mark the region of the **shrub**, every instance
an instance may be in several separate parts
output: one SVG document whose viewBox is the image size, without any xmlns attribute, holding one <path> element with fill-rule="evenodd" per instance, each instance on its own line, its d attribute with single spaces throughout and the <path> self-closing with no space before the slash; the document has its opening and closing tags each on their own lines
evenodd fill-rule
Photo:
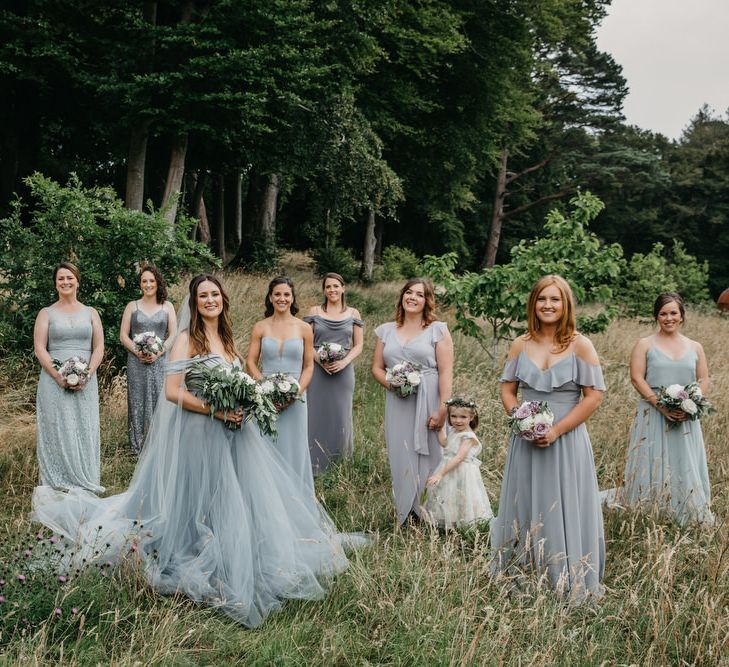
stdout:
<svg viewBox="0 0 729 667">
<path fill-rule="evenodd" d="M 112 189 L 101 187 L 85 189 L 74 174 L 65 187 L 38 173 L 25 180 L 31 192 L 27 201 L 15 200 L 10 217 L 0 220 L 0 348 L 5 354 L 26 354 L 31 349 L 34 321 L 39 310 L 57 300 L 52 275 L 53 267 L 63 260 L 77 263 L 81 272 L 79 299 L 99 312 L 104 328 L 107 352 L 113 365 L 125 358 L 119 339 L 119 328 L 122 312 L 127 302 L 139 297 L 136 268 L 145 261 L 156 264 L 170 284 L 178 281 L 183 273 L 213 266 L 218 263 L 205 245 L 190 240 L 189 236 L 194 220 L 184 217 L 172 227 L 158 211 L 139 212 L 126 209 Z"/>
<path fill-rule="evenodd" d="M 359 273 L 359 264 L 349 249 L 339 246 L 333 245 L 328 247 L 319 247 L 312 251 L 312 256 L 315 263 L 315 268 L 318 275 L 322 276 L 329 272 L 335 272 L 340 274 L 348 284 L 358 279 Z"/>
<path fill-rule="evenodd" d="M 421 263 L 419 258 L 409 249 L 396 246 L 389 246 L 383 250 L 382 257 L 382 279 L 389 281 L 404 279 L 406 280 L 419 275 L 421 270 Z"/>
<path fill-rule="evenodd" d="M 251 246 L 246 256 L 243 266 L 246 270 L 263 274 L 274 274 L 279 272 L 281 257 L 281 250 L 274 244 L 263 241 L 254 241 Z"/>
</svg>

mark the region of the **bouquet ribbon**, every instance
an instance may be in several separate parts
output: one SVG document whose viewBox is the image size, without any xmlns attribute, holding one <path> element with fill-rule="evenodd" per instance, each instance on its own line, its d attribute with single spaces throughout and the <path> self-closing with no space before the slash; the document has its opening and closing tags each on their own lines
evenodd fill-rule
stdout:
<svg viewBox="0 0 729 667">
<path fill-rule="evenodd" d="M 416 396 L 415 428 L 414 437 L 414 451 L 420 455 L 429 455 L 428 436 L 429 430 L 427 424 L 428 416 L 429 418 L 428 409 L 429 383 L 425 381 L 426 377 L 439 374 L 436 368 L 432 368 L 420 369 L 422 379 L 417 391 Z"/>
</svg>

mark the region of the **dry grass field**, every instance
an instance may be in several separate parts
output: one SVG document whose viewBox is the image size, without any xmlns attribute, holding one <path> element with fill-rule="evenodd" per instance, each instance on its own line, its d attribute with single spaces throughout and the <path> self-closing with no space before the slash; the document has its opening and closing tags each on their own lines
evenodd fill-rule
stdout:
<svg viewBox="0 0 729 667">
<path fill-rule="evenodd" d="M 683 529 L 660 515 L 610 511 L 605 513 L 607 547 L 606 596 L 599 605 L 571 608 L 535 580 L 531 588 L 515 593 L 507 582 L 489 577 L 488 534 L 473 531 L 446 536 L 421 528 L 401 531 L 395 528 L 383 436 L 383 395 L 369 373 L 375 326 L 391 318 L 399 284 L 380 284 L 370 287 L 355 286 L 348 296 L 366 320 L 365 351 L 356 364 L 355 456 L 317 480 L 318 494 L 342 530 L 368 530 L 377 537 L 375 546 L 354 556 L 350 567 L 324 601 L 289 603 L 257 630 L 246 630 L 211 610 L 180 598 L 163 598 L 150 591 L 128 567 L 119 567 L 108 580 L 88 580 L 86 622 L 69 625 L 65 634 L 54 633 L 51 615 L 26 633 L 0 637 L 0 664 L 223 665 L 729 665 L 729 537 L 725 519 L 729 513 L 729 437 L 729 319 L 691 312 L 684 333 L 703 342 L 711 368 L 711 397 L 718 410 L 703 423 L 717 524 L 712 530 Z M 17 378 L 0 365 L 0 540 L 8 544 L 29 528 L 27 518 L 36 479 L 34 405 L 35 375 Z M 621 320 L 593 339 L 602 361 L 610 391 L 589 424 L 601 489 L 620 484 L 629 430 L 637 402 L 628 377 L 628 356 L 634 340 L 652 331 L 650 323 Z M 481 407 L 483 477 L 493 504 L 497 503 L 507 444 L 507 427 L 497 394 L 501 359 L 494 364 L 475 342 L 456 334 L 456 391 L 471 394 Z M 124 489 L 135 463 L 126 448 L 126 396 L 123 376 L 106 383 L 102 399 L 102 481 L 112 493 Z M 223 277 L 232 300 L 237 342 L 243 351 L 253 322 L 261 316 L 267 278 L 232 273 Z M 303 257 L 294 256 L 289 271 L 296 281 L 300 304 L 305 308 L 319 300 L 319 287 Z M 177 301 L 184 290 L 176 288 L 172 294 Z"/>
</svg>

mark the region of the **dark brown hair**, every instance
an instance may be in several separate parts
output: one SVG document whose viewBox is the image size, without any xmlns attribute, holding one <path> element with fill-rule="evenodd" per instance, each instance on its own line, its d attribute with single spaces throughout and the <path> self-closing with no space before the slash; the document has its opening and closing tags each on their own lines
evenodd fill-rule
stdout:
<svg viewBox="0 0 729 667">
<path fill-rule="evenodd" d="M 345 282 L 343 278 L 340 274 L 333 272 L 329 272 L 324 275 L 322 282 L 322 290 L 324 290 L 327 280 L 332 279 L 337 280 L 343 288 L 345 286 Z M 346 309 L 346 294 L 343 292 L 341 295 L 341 308 L 340 312 L 344 312 Z M 328 302 L 325 294 L 325 297 L 321 307 L 324 312 L 328 311 L 327 310 L 327 304 Z"/>
<path fill-rule="evenodd" d="M 576 334 L 575 301 L 571 288 L 564 278 L 555 274 L 550 274 L 542 277 L 534 285 L 529 295 L 527 305 L 527 318 L 528 338 L 535 338 L 540 328 L 540 322 L 537 316 L 537 301 L 540 294 L 546 287 L 554 285 L 559 290 L 563 304 L 563 311 L 554 336 L 554 343 L 559 351 L 563 351 L 570 345 Z"/>
<path fill-rule="evenodd" d="M 61 269 L 65 269 L 71 272 L 75 276 L 76 280 L 80 283 L 81 277 L 79 269 L 72 262 L 64 261 L 55 266 L 53 274 L 54 284 L 58 273 Z"/>
<path fill-rule="evenodd" d="M 422 284 L 424 289 L 425 302 L 422 314 L 422 325 L 424 329 L 431 324 L 436 319 L 435 308 L 435 293 L 432 283 L 429 279 L 420 277 L 409 279 L 401 290 L 397 302 L 395 319 L 397 326 L 402 326 L 404 322 L 405 314 L 404 308 L 402 304 L 405 293 L 413 286 L 417 284 Z"/>
<path fill-rule="evenodd" d="M 270 317 L 274 312 L 274 308 L 270 298 L 275 287 L 279 285 L 284 284 L 291 288 L 292 296 L 292 302 L 290 308 L 291 315 L 295 315 L 298 313 L 299 309 L 296 302 L 296 295 L 293 281 L 289 277 L 283 276 L 278 276 L 273 278 L 269 284 L 267 294 L 265 300 L 265 317 Z"/>
<path fill-rule="evenodd" d="M 218 319 L 218 331 L 225 350 L 232 358 L 240 356 L 234 343 L 232 325 L 229 312 L 229 299 L 219 279 L 209 274 L 202 274 L 194 277 L 191 281 L 189 289 L 190 322 L 189 331 L 189 337 L 193 354 L 208 354 L 210 350 L 209 342 L 207 338 L 202 317 L 197 306 L 197 294 L 199 286 L 206 281 L 213 282 L 220 290 L 223 302 L 222 311 Z"/>
<path fill-rule="evenodd" d="M 678 306 L 681 316 L 683 322 L 685 322 L 685 307 L 683 299 L 679 293 L 670 291 L 659 294 L 654 303 L 653 312 L 654 318 L 657 322 L 659 311 L 667 304 L 671 302 L 676 302 Z"/>
<path fill-rule="evenodd" d="M 167 285 L 160 271 L 155 265 L 147 264 L 140 269 L 138 278 L 140 283 L 144 272 L 150 272 L 154 277 L 157 284 L 156 299 L 158 304 L 163 304 L 167 298 Z"/>
</svg>

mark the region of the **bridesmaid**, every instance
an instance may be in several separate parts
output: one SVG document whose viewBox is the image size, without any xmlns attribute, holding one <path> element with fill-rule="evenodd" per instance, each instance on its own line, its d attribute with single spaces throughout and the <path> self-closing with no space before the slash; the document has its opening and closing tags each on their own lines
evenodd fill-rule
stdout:
<svg viewBox="0 0 729 667">
<path fill-rule="evenodd" d="M 309 447 L 314 476 L 324 472 L 332 459 L 352 456 L 353 447 L 352 403 L 355 381 L 354 369 L 352 363 L 363 351 L 363 322 L 357 309 L 346 307 L 345 282 L 341 275 L 327 272 L 322 283 L 324 301 L 321 306 L 312 307 L 308 316 L 302 319 L 311 325 L 314 333 L 315 363 L 314 373 L 307 394 Z M 322 364 L 315 350 L 325 342 L 341 344 L 347 356 L 337 361 Z"/>
<path fill-rule="evenodd" d="M 127 350 L 128 420 L 129 446 L 136 454 L 140 453 L 159 397 L 164 386 L 164 363 L 159 360 L 166 352 L 176 328 L 176 315 L 173 307 L 167 299 L 167 286 L 162 274 L 155 266 L 147 265 L 140 271 L 139 283 L 143 298 L 128 303 L 123 314 L 120 329 L 120 341 Z M 151 331 L 164 341 L 164 349 L 157 354 L 144 354 L 137 349 L 133 341 L 134 335 Z"/>
<path fill-rule="evenodd" d="M 54 280 L 59 299 L 50 306 L 42 309 L 36 318 L 34 330 L 34 352 L 42 368 L 39 379 L 36 404 L 37 422 L 37 453 L 41 485 L 61 490 L 80 487 L 96 493 L 105 491 L 100 484 L 100 435 L 98 385 L 96 371 L 102 360 L 104 352 L 104 335 L 99 315 L 94 309 L 79 302 L 77 296 L 80 280 L 79 268 L 69 262 L 63 262 L 54 269 Z M 89 378 L 85 385 L 69 386 L 52 363 L 54 359 L 62 362 L 74 356 L 83 357 L 89 364 Z"/>
<path fill-rule="evenodd" d="M 265 319 L 258 321 L 253 327 L 246 360 L 248 373 L 257 380 L 275 373 L 283 373 L 294 376 L 300 383 L 300 393 L 303 395 L 312 379 L 314 362 L 313 333 L 310 326 L 294 315 L 298 314 L 294 285 L 290 278 L 279 276 L 270 282 L 265 300 Z M 309 492 L 314 493 L 312 469 L 307 436 L 307 405 L 297 400 L 281 407 L 277 423 L 278 434 L 273 444 L 287 463 L 300 478 Z"/>
<path fill-rule="evenodd" d="M 385 409 L 385 437 L 388 450 L 396 512 L 400 525 L 410 517 L 416 521 L 421 518 L 420 497 L 428 481 L 443 457 L 437 434 L 446 420 L 446 402 L 451 397 L 453 368 L 453 344 L 446 323 L 435 320 L 435 296 L 431 282 L 423 278 L 414 278 L 409 280 L 401 290 L 397 303 L 395 321 L 380 325 L 376 330 L 377 339 L 372 367 L 374 378 L 388 390 Z M 421 367 L 422 380 L 417 393 L 402 399 L 394 393 L 386 377 L 386 369 L 402 361 L 409 361 Z"/>
<path fill-rule="evenodd" d="M 523 401 L 547 401 L 555 416 L 555 422 L 544 436 L 531 442 L 512 435 L 503 477 L 498 513 L 491 526 L 491 543 L 494 555 L 493 572 L 507 569 L 512 562 L 535 568 L 539 573 L 546 572 L 550 584 L 559 592 L 576 601 L 601 595 L 605 556 L 603 521 L 591 445 L 585 422 L 601 403 L 605 386 L 599 360 L 590 340 L 575 331 L 574 299 L 567 281 L 556 275 L 546 275 L 536 282 L 528 298 L 527 311 L 528 332 L 513 341 L 501 380 L 501 398 L 507 414 L 512 415 L 520 404 L 516 394 L 521 386 Z"/>
<path fill-rule="evenodd" d="M 681 296 L 674 292 L 664 292 L 656 299 L 653 312 L 659 328 L 656 333 L 637 341 L 632 351 L 630 363 L 631 382 L 641 398 L 631 433 L 622 494 L 612 489 L 603 494 L 610 505 L 620 495 L 618 502 L 634 505 L 643 501 L 654 502 L 666 510 L 684 525 L 694 522 L 712 525 L 715 520 L 710 510 L 711 494 L 702 430 L 699 421 L 687 421 L 683 411 L 672 412 L 657 405 L 656 391 L 662 386 L 698 382 L 705 394 L 708 387 L 708 366 L 702 345 L 680 334 L 680 326 L 685 322 L 685 308 Z M 668 422 L 682 422 L 679 427 L 669 428 Z"/>
</svg>

